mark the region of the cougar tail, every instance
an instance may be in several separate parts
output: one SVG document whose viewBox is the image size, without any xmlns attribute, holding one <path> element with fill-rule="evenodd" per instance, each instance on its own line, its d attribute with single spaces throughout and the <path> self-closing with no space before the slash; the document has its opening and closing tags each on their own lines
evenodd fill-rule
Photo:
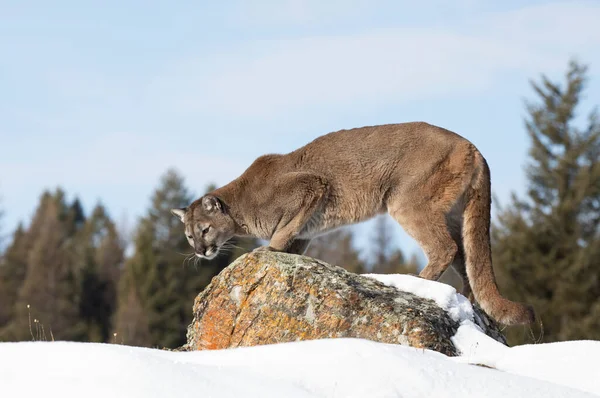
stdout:
<svg viewBox="0 0 600 398">
<path fill-rule="evenodd" d="M 490 178 L 490 172 L 487 163 L 481 154 L 475 149 L 474 154 L 474 163 L 477 169 L 470 185 L 465 192 L 465 208 L 463 216 L 463 241 L 465 256 L 465 264 L 467 276 L 476 300 L 484 311 L 498 322 L 505 325 L 528 324 L 535 320 L 535 313 L 531 306 L 511 301 L 501 296 L 496 283 L 491 259 L 490 230 L 491 195 Z"/>
</svg>

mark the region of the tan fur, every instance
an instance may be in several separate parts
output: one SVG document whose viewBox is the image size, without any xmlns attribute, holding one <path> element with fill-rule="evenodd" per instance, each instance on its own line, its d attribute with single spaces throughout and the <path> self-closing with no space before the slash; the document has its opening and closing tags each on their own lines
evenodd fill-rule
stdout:
<svg viewBox="0 0 600 398">
<path fill-rule="evenodd" d="M 190 242 L 200 257 L 212 256 L 225 241 L 237 235 L 253 236 L 270 240 L 269 246 L 260 249 L 303 253 L 313 237 L 344 225 L 361 222 L 386 211 L 420 244 L 428 259 L 428 263 L 419 276 L 436 281 L 451 263 L 466 283 L 464 293 L 477 301 L 488 314 L 503 324 L 522 324 L 534 321 L 534 311 L 528 306 L 507 300 L 499 294 L 492 268 L 489 231 L 490 225 L 490 176 L 488 166 L 479 151 L 466 139 L 445 129 L 419 122 L 342 130 L 325 135 L 290 153 L 282 155 L 272 154 L 259 157 L 240 177 L 194 202 L 187 208 L 174 211 L 185 223 Z"/>
</svg>

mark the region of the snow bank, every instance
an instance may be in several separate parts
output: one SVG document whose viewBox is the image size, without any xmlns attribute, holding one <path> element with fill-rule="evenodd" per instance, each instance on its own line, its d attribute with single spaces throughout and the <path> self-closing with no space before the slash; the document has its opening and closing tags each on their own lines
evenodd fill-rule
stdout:
<svg viewBox="0 0 600 398">
<path fill-rule="evenodd" d="M 292 398 L 315 397 L 341 398 L 364 397 L 419 397 L 504 398 L 508 397 L 545 398 L 578 398 L 600 396 L 600 376 L 597 363 L 600 356 L 600 342 L 585 341 L 532 345 L 509 348 L 484 335 L 473 322 L 473 311 L 468 301 L 449 286 L 405 275 L 368 275 L 385 283 L 435 301 L 461 325 L 452 340 L 463 356 L 450 358 L 436 352 L 358 339 L 329 339 L 212 351 L 190 352 L 174 352 L 105 344 L 56 342 L 0 343 L 0 393 L 2 397 L 125 397 L 130 398 L 179 397 L 281 397 Z M 497 369 L 491 369 L 471 364 L 486 365 Z"/>
<path fill-rule="evenodd" d="M 523 376 L 455 362 L 446 356 L 435 352 L 356 339 L 329 339 L 225 350 L 178 353 L 116 345 L 57 342 L 53 343 L 0 343 L 0 388 L 4 397 L 125 397 L 129 398 L 178 397 L 296 397 L 458 397 L 465 398 L 474 397 L 580 398 L 593 396 L 567 387 Z"/>
<path fill-rule="evenodd" d="M 485 365 L 509 373 L 522 375 L 537 379 L 544 380 L 594 393 L 600 396 L 600 341 L 570 341 L 564 342 L 526 345 L 507 347 L 490 338 L 477 330 L 466 325 L 460 327 L 452 340 L 458 350 L 462 352 L 462 356 L 452 359 L 459 362 Z"/>
<path fill-rule="evenodd" d="M 473 321 L 474 312 L 468 299 L 457 292 L 452 286 L 409 275 L 397 274 L 389 275 L 363 274 L 385 284 L 436 302 L 439 306 L 448 312 L 449 316 L 461 325 L 452 341 L 462 355 L 452 360 L 458 362 L 483 365 L 507 372 L 561 384 L 600 395 L 600 341 L 578 341 L 508 347 L 485 335 Z"/>
</svg>

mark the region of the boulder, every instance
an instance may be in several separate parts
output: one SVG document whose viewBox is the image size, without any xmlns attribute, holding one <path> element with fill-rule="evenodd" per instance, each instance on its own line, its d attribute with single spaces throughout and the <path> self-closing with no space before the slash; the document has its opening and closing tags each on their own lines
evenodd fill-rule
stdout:
<svg viewBox="0 0 600 398">
<path fill-rule="evenodd" d="M 208 287 L 196 297 L 193 308 L 194 318 L 187 331 L 187 343 L 180 350 L 208 350 L 327 338 L 352 337 L 429 349 L 453 356 L 459 354 L 451 340 L 460 324 L 433 301 L 383 284 L 369 277 L 358 275 L 309 257 L 283 253 L 255 251 L 241 256 L 213 279 Z M 475 306 L 475 321 L 485 333 L 506 345 L 505 339 L 494 322 Z"/>
</svg>

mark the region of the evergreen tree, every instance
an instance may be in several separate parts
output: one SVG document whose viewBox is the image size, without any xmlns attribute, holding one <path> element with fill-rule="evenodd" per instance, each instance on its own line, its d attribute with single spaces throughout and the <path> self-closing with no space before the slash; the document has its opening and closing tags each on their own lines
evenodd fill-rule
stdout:
<svg viewBox="0 0 600 398">
<path fill-rule="evenodd" d="M 372 272 L 380 274 L 410 273 L 415 275 L 418 271 L 418 264 L 414 256 L 411 260 L 407 262 L 404 257 L 401 249 L 391 250 L 391 241 L 392 237 L 390 231 L 389 220 L 387 215 L 379 215 L 375 221 L 375 230 L 371 240 L 373 251 L 371 257 L 373 258 L 372 265 Z"/>
<path fill-rule="evenodd" d="M 501 290 L 512 299 L 531 303 L 542 321 L 544 342 L 572 339 L 600 339 L 600 139 L 600 125 L 595 111 L 591 113 L 583 130 L 576 126 L 576 111 L 586 84 L 586 67 L 572 61 L 569 67 L 564 85 L 553 82 L 543 75 L 540 82 L 531 82 L 539 101 L 527 104 L 528 115 L 525 125 L 531 141 L 530 160 L 527 168 L 528 188 L 525 200 L 514 195 L 508 208 L 500 209 L 498 222 L 493 229 L 493 241 L 494 261 Z M 512 343 L 520 343 L 529 340 L 527 330 L 511 329 L 509 338 Z"/>
<path fill-rule="evenodd" d="M 4 212 L 3 208 L 0 207 L 0 260 L 1 258 L 3 253 L 4 245 L 4 240 L 5 238 L 3 230 L 3 221 L 5 213 Z M 0 198 L 0 205 L 1 203 L 1 196 Z"/>
<path fill-rule="evenodd" d="M 33 217 L 29 230 L 25 230 L 21 223 L 15 232 L 11 243 L 2 259 L 0 270 L 0 283 L 2 303 L 2 313 L 0 321 L 0 341 L 13 340 L 18 340 L 16 330 L 23 324 L 16 326 L 16 316 L 17 300 L 19 296 L 19 292 L 25 279 L 28 267 L 28 260 L 31 249 L 32 243 L 37 240 L 42 223 L 45 216 L 45 210 L 52 198 L 50 192 L 44 192 L 40 198 L 40 203 Z"/>
<path fill-rule="evenodd" d="M 19 290 L 25 278 L 26 268 L 26 262 L 29 246 L 23 226 L 20 223 L 13 235 L 11 243 L 0 261 L 0 341 L 4 339 L 2 330 L 10 321 L 13 317 L 13 312 L 18 296 Z"/>
<path fill-rule="evenodd" d="M 80 315 L 86 326 L 87 341 L 107 342 L 112 328 L 111 323 L 113 314 L 116 308 L 116 291 L 124 256 L 122 244 L 114 224 L 106 212 L 105 208 L 98 204 L 85 224 L 78 240 L 78 261 L 80 265 L 80 280 L 81 288 Z"/>
<path fill-rule="evenodd" d="M 181 221 L 171 214 L 170 209 L 187 206 L 191 201 L 191 197 L 184 185 L 183 179 L 174 170 L 169 170 L 161 179 L 160 185 L 153 194 L 151 206 L 146 214 L 141 220 L 134 239 L 135 252 L 132 258 L 126 262 L 119 288 L 119 298 L 114 330 L 121 337 L 116 340 L 133 345 L 175 347 L 184 344 L 187 327 L 191 321 L 193 302 L 197 294 L 205 288 L 213 277 L 231 262 L 233 253 L 225 251 L 211 261 L 196 258 L 185 237 Z M 247 246 L 252 247 L 252 241 L 237 240 L 231 244 L 236 246 L 236 255 Z"/>
<path fill-rule="evenodd" d="M 392 237 L 390 233 L 387 215 L 380 215 L 375 218 L 374 232 L 371 239 L 372 252 L 371 256 L 373 260 L 374 268 L 380 267 L 385 267 L 389 259 L 391 246 L 391 241 Z M 399 259 L 403 262 L 403 257 Z"/>
<path fill-rule="evenodd" d="M 174 170 L 169 170 L 161 179 L 160 185 L 155 191 L 151 200 L 151 206 L 140 222 L 134 239 L 135 253 L 126 263 L 119 293 L 119 300 L 115 323 L 115 332 L 119 334 L 126 344 L 145 346 L 159 346 L 174 347 L 183 342 L 184 330 L 182 323 L 182 294 L 185 290 L 184 286 L 186 282 L 182 276 L 184 258 L 179 253 L 189 252 L 180 223 L 170 213 L 170 208 L 186 206 L 191 200 L 182 178 Z"/>
<path fill-rule="evenodd" d="M 65 216 L 66 220 L 67 234 L 70 236 L 74 236 L 83 229 L 86 221 L 86 218 L 81 203 L 78 198 L 75 198 L 73 202 L 70 206 Z"/>
<path fill-rule="evenodd" d="M 49 339 L 52 337 L 65 340 L 80 340 L 84 337 L 79 319 L 79 290 L 76 270 L 73 263 L 71 251 L 77 229 L 75 225 L 76 214 L 73 212 L 73 208 L 66 205 L 64 195 L 60 189 L 53 194 L 44 193 L 29 230 L 23 237 L 14 241 L 27 241 L 29 247 L 22 252 L 18 251 L 17 261 L 25 261 L 25 277 L 19 289 L 11 323 L 5 331 L 8 338 L 19 340 L 31 338 L 29 326 L 29 309 L 33 318 L 37 318 L 45 328 L 45 338 Z"/>
<path fill-rule="evenodd" d="M 16 325 L 16 310 L 19 293 L 25 279 L 28 267 L 28 259 L 32 244 L 39 236 L 40 227 L 43 221 L 44 215 L 44 210 L 52 198 L 50 192 L 45 192 L 40 198 L 40 203 L 35 213 L 29 230 L 25 230 L 22 224 L 19 224 L 13 236 L 12 242 L 7 249 L 1 263 L 0 272 L 0 290 L 2 310 L 2 315 L 0 321 L 0 341 L 15 340 L 19 340 L 15 331 L 20 328 Z"/>
<path fill-rule="evenodd" d="M 347 227 L 338 229 L 312 239 L 305 255 L 321 260 L 330 264 L 342 267 L 351 272 L 359 274 L 365 272 L 365 265 L 360 258 L 358 252 L 353 245 L 353 236 L 350 229 Z"/>
</svg>

